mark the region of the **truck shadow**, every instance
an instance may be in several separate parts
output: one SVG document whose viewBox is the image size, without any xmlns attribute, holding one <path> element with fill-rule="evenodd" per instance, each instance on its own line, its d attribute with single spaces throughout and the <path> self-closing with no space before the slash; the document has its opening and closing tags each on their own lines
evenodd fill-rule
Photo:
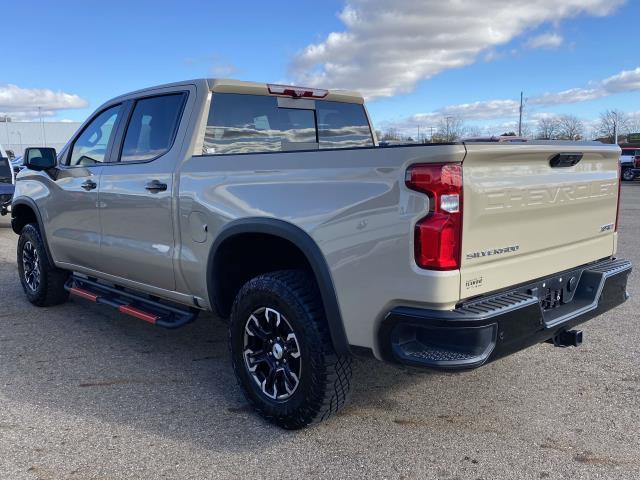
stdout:
<svg viewBox="0 0 640 480">
<path fill-rule="evenodd" d="M 15 280 L 15 267 L 3 260 L 0 264 L 0 285 L 5 298 L 0 316 L 0 385 L 5 385 L 0 392 L 13 404 L 35 407 L 33 400 L 40 406 L 90 421 L 96 419 L 112 426 L 111 430 L 118 431 L 125 427 L 196 444 L 200 448 L 250 451 L 262 448 L 275 441 L 288 442 L 305 433 L 284 431 L 269 424 L 253 413 L 242 396 L 232 371 L 226 341 L 226 324 L 210 315 L 203 315 L 194 323 L 176 331 L 163 330 L 80 300 L 72 300 L 58 307 L 39 309 L 28 304 L 19 285 Z M 350 405 L 337 417 L 315 428 L 339 428 L 350 419 L 375 418 L 386 412 L 403 408 L 394 399 L 395 395 L 418 382 L 428 382 L 432 374 L 387 365 L 372 359 L 357 359 L 355 363 L 354 387 Z"/>
</svg>

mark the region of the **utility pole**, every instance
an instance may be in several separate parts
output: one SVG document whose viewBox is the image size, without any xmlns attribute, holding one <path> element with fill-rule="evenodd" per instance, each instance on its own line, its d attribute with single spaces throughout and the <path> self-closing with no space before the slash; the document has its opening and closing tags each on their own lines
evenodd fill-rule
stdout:
<svg viewBox="0 0 640 480">
<path fill-rule="evenodd" d="M 433 126 L 428 127 L 430 128 L 430 143 L 433 143 L 433 134 L 435 127 Z"/>
<path fill-rule="evenodd" d="M 46 147 L 46 142 L 45 129 L 42 114 L 42 109 L 39 105 L 38 108 L 38 109 L 41 126 L 42 137 L 44 146 Z"/>
<path fill-rule="evenodd" d="M 417 139 L 418 143 L 421 143 L 420 136 L 420 125 L 418 125 L 418 135 Z"/>
<path fill-rule="evenodd" d="M 613 113 L 614 119 L 614 145 L 618 145 L 618 115 L 617 111 Z"/>
<path fill-rule="evenodd" d="M 518 136 L 522 136 L 522 126 L 523 106 L 523 93 L 521 90 L 520 100 L 519 113 L 518 132 Z"/>
</svg>

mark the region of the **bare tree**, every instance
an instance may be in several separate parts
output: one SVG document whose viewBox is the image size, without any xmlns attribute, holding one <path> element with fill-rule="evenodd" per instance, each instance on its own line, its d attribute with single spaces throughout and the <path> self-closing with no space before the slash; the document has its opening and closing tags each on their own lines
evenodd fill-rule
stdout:
<svg viewBox="0 0 640 480">
<path fill-rule="evenodd" d="M 459 139 L 464 135 L 465 127 L 463 120 L 459 117 L 451 116 L 441 117 L 437 124 L 438 133 L 433 135 L 435 140 L 441 142 L 453 142 Z"/>
<path fill-rule="evenodd" d="M 401 139 L 401 138 L 400 134 L 396 128 L 392 127 L 389 127 L 384 133 L 381 138 L 382 141 L 397 141 Z"/>
<path fill-rule="evenodd" d="M 565 114 L 558 118 L 558 127 L 559 125 L 558 137 L 565 140 L 577 141 L 583 138 L 585 128 L 583 123 L 577 116 Z"/>
<path fill-rule="evenodd" d="M 557 139 L 559 133 L 560 127 L 559 122 L 557 117 L 553 116 L 547 116 L 539 118 L 537 125 L 537 131 L 536 138 L 543 140 L 550 140 Z"/>
<path fill-rule="evenodd" d="M 624 112 L 617 110 L 606 110 L 600 114 L 600 120 L 598 130 L 599 135 L 609 140 L 609 142 L 613 143 L 616 129 L 617 129 L 618 134 L 628 133 L 629 127 L 629 118 Z"/>
<path fill-rule="evenodd" d="M 631 117 L 628 119 L 626 131 L 625 133 L 629 134 L 634 133 L 640 133 L 640 116 L 635 116 L 637 117 L 631 118 Z"/>
<path fill-rule="evenodd" d="M 519 126 L 521 132 L 521 136 L 525 138 L 532 137 L 532 127 L 530 123 L 524 119 L 523 120 L 520 126 L 517 121 L 514 125 L 513 123 L 506 131 L 505 129 L 500 136 L 518 136 Z"/>
<path fill-rule="evenodd" d="M 466 128 L 465 129 L 464 136 L 468 138 L 474 138 L 481 137 L 482 135 L 482 130 L 480 127 L 476 126 L 470 126 Z"/>
<path fill-rule="evenodd" d="M 533 130 L 531 125 L 529 122 L 523 121 L 521 125 L 521 136 L 527 138 L 531 138 L 533 135 Z"/>
</svg>

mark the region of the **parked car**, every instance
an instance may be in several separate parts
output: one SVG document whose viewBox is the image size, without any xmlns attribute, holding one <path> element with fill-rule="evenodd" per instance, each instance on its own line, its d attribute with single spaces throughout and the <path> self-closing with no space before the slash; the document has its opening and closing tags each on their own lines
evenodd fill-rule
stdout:
<svg viewBox="0 0 640 480">
<path fill-rule="evenodd" d="M 11 159 L 11 164 L 15 174 L 16 175 L 23 169 L 25 168 L 24 163 L 24 158 L 23 156 L 19 156 L 12 160 Z"/>
<path fill-rule="evenodd" d="M 8 209 L 11 203 L 13 197 L 14 191 L 15 176 L 6 152 L 0 144 L 0 215 L 4 216 L 8 213 Z"/>
<path fill-rule="evenodd" d="M 371 355 L 380 360 L 419 367 L 454 370 L 475 368 L 545 340 L 559 347 L 580 346 L 583 334 L 574 327 L 624 302 L 631 263 L 616 257 L 619 192 L 618 147 L 594 142 L 478 142 L 378 147 L 362 97 L 356 93 L 222 80 L 195 80 L 141 90 L 109 100 L 89 118 L 59 155 L 51 148 L 27 148 L 12 207 L 12 228 L 18 236 L 18 274 L 27 299 L 43 308 L 65 302 L 69 295 L 110 307 L 157 326 L 176 328 L 193 321 L 200 311 L 213 311 L 228 320 L 232 364 L 240 387 L 253 407 L 271 422 L 291 430 L 325 419 L 345 405 L 352 382 L 352 355 Z"/>
<path fill-rule="evenodd" d="M 633 181 L 636 177 L 640 176 L 640 148 L 622 148 L 620 159 L 620 161 L 622 172 L 622 179 L 626 181 Z"/>
</svg>

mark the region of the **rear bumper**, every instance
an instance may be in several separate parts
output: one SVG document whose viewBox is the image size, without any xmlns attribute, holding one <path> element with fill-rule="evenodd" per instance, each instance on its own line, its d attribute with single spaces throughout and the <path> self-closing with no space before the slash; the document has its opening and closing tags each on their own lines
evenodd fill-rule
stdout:
<svg viewBox="0 0 640 480">
<path fill-rule="evenodd" d="M 500 293 L 471 300 L 462 304 L 452 311 L 438 311 L 407 307 L 398 307 L 389 312 L 382 325 L 379 338 L 382 354 L 386 360 L 417 366 L 442 369 L 465 369 L 477 367 L 530 346 L 553 338 L 560 333 L 603 313 L 624 302 L 629 297 L 626 290 L 627 280 L 632 268 L 631 262 L 619 259 L 608 259 L 532 282 Z"/>
</svg>

